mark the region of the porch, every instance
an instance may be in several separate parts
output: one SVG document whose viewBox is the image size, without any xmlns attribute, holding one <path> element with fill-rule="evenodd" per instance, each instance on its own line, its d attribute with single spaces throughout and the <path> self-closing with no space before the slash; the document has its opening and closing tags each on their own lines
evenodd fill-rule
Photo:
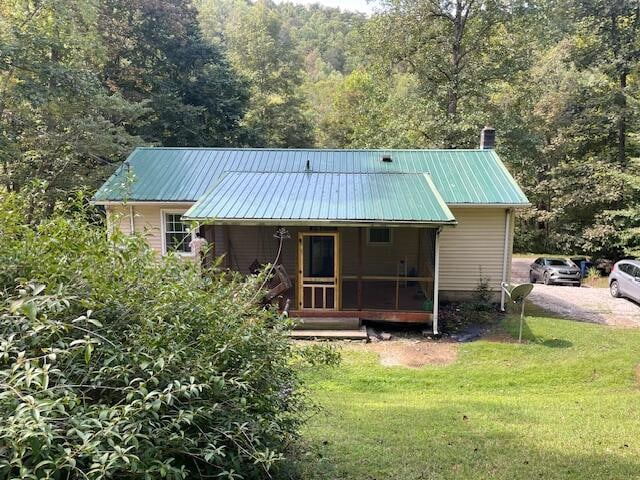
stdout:
<svg viewBox="0 0 640 480">
<path fill-rule="evenodd" d="M 281 305 L 289 305 L 291 316 L 316 317 L 329 314 L 335 317 L 344 315 L 373 320 L 431 323 L 437 333 L 438 277 L 438 234 L 440 227 L 457 223 L 428 174 L 379 171 L 348 173 L 337 171 L 315 171 L 309 160 L 301 163 L 302 170 L 290 173 L 274 172 L 229 172 L 206 194 L 184 214 L 183 218 L 214 225 L 208 239 L 216 244 L 216 255 L 224 254 L 229 268 L 247 273 L 253 264 L 280 263 L 290 273 L 285 283 L 294 287 L 282 293 Z M 390 164 L 389 159 L 381 159 L 381 165 Z"/>
<path fill-rule="evenodd" d="M 290 316 L 299 318 L 356 319 L 372 321 L 431 324 L 437 329 L 434 319 L 437 308 L 437 241 L 439 228 L 430 226 L 392 226 L 314 227 L 292 226 L 286 229 L 285 239 L 274 238 L 277 228 L 265 225 L 204 225 L 202 229 L 207 239 L 215 244 L 215 255 L 224 255 L 226 267 L 248 274 L 252 265 L 277 262 L 285 267 L 293 286 L 278 299 L 281 308 L 288 303 Z"/>
</svg>

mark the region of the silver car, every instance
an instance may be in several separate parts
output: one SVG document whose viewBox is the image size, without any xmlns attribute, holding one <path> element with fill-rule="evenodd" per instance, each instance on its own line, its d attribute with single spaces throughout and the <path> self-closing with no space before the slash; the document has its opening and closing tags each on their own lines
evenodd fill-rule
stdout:
<svg viewBox="0 0 640 480">
<path fill-rule="evenodd" d="M 547 285 L 554 284 L 571 284 L 577 286 L 581 286 L 581 272 L 577 265 L 569 260 L 561 258 L 554 258 L 542 257 L 535 260 L 530 266 L 529 279 L 530 283 L 534 283 L 541 281 Z"/>
<path fill-rule="evenodd" d="M 609 286 L 610 292 L 613 297 L 625 297 L 640 302 L 640 261 L 634 260 L 621 260 L 614 265 L 609 277 Z"/>
</svg>

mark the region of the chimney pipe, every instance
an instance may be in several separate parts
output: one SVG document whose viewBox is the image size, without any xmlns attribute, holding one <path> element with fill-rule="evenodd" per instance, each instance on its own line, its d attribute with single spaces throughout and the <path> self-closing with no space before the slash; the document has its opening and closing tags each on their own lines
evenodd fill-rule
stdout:
<svg viewBox="0 0 640 480">
<path fill-rule="evenodd" d="M 496 133 L 495 129 L 487 125 L 482 129 L 480 139 L 480 149 L 495 149 L 495 137 Z"/>
</svg>

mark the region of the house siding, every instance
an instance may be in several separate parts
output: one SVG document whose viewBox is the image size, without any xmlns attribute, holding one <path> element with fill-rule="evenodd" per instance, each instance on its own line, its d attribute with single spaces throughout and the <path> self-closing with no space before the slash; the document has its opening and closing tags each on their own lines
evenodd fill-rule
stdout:
<svg viewBox="0 0 640 480">
<path fill-rule="evenodd" d="M 133 212 L 133 223 L 135 232 L 143 234 L 152 248 L 162 254 L 162 210 L 170 210 L 178 212 L 185 212 L 189 208 L 190 204 L 178 205 L 170 203 L 164 203 L 156 205 L 110 205 L 106 206 L 107 220 L 108 228 L 118 227 L 124 234 L 131 234 L 131 212 Z"/>
<path fill-rule="evenodd" d="M 466 297 L 477 287 L 481 277 L 487 277 L 492 290 L 499 291 L 503 275 L 503 271 L 505 236 L 505 223 L 508 210 L 501 208 L 477 208 L 451 208 L 458 222 L 457 226 L 443 228 L 440 237 L 440 290 L 443 299 L 453 300 Z M 513 235 L 513 222 L 512 220 L 508 241 L 509 253 L 512 249 Z M 510 276 L 510 253 L 507 258 L 507 281 Z M 462 295 L 455 295 L 458 291 Z"/>
<path fill-rule="evenodd" d="M 489 278 L 491 289 L 499 292 L 503 274 L 505 221 L 507 210 L 503 208 L 475 207 L 453 207 L 452 210 L 459 224 L 454 227 L 443 227 L 440 237 L 440 299 L 448 300 L 465 299 L 476 288 L 481 276 Z M 272 262 L 277 254 L 278 242 L 273 236 L 276 229 L 270 226 L 223 226 L 217 225 L 210 239 L 215 239 L 215 255 L 225 254 L 230 244 L 231 252 L 225 264 L 243 273 L 248 273 L 250 265 L 256 260 L 260 262 Z M 109 226 L 117 225 L 125 233 L 130 233 L 130 207 L 133 208 L 135 232 L 144 232 L 149 243 L 158 253 L 162 251 L 161 209 L 186 211 L 190 205 L 162 204 L 156 205 L 106 206 Z M 374 246 L 364 243 L 363 258 L 376 260 L 363 262 L 364 274 L 378 274 L 395 275 L 400 250 L 406 250 L 408 271 L 418 262 L 416 255 L 419 229 L 411 228 L 394 228 L 393 246 Z M 343 273 L 354 273 L 357 269 L 357 248 L 358 234 L 356 228 L 340 228 L 342 248 Z M 288 227 L 290 238 L 285 240 L 280 260 L 294 281 L 296 274 L 298 232 L 307 228 Z M 511 253 L 513 240 L 514 216 L 511 214 L 511 225 L 508 239 L 507 282 L 510 276 Z M 365 227 L 362 235 L 366 235 Z"/>
</svg>

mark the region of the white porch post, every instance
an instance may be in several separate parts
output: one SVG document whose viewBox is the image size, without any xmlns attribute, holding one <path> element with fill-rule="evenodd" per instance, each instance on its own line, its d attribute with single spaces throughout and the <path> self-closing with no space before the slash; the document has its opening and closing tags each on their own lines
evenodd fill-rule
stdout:
<svg viewBox="0 0 640 480">
<path fill-rule="evenodd" d="M 511 244 L 510 240 L 511 228 L 511 209 L 507 209 L 505 216 L 504 248 L 503 253 L 503 260 L 502 283 L 505 283 L 509 277 L 509 271 L 510 265 L 507 265 L 509 257 L 509 251 Z M 506 296 L 504 289 L 501 289 L 501 300 L 500 305 L 501 311 L 505 311 L 505 304 Z"/>
<path fill-rule="evenodd" d="M 132 205 L 129 205 L 130 228 L 130 233 L 132 236 L 135 232 L 134 212 L 134 209 Z"/>
<path fill-rule="evenodd" d="M 433 334 L 436 335 L 439 333 L 438 328 L 438 315 L 439 293 L 439 269 L 440 265 L 439 252 L 439 248 L 441 227 L 436 230 L 435 243 L 435 251 L 434 274 L 434 282 L 433 305 Z"/>
</svg>

